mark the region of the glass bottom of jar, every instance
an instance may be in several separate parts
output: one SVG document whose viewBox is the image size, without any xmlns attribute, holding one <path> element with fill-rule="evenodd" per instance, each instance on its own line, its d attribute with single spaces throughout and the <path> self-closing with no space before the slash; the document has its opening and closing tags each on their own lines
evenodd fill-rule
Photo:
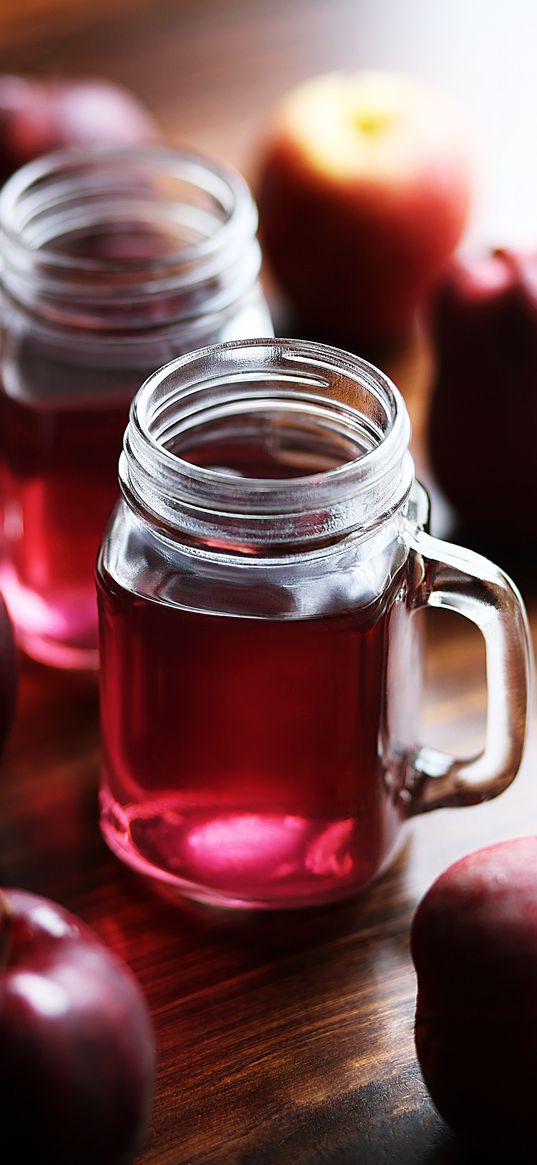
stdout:
<svg viewBox="0 0 537 1165">
<path fill-rule="evenodd" d="M 99 654 L 97 649 L 84 649 L 56 643 L 44 637 L 32 636 L 16 632 L 17 641 L 22 651 L 30 658 L 38 662 L 60 669 L 78 671 L 97 671 L 99 664 Z"/>
<path fill-rule="evenodd" d="M 66 592 L 53 601 L 23 585 L 10 565 L 3 562 L 0 567 L 0 590 L 4 596 L 15 631 L 17 644 L 25 654 L 39 662 L 58 668 L 74 670 L 96 670 L 99 663 L 97 610 L 96 597 L 92 586 L 82 591 L 72 591 Z"/>
<path fill-rule="evenodd" d="M 140 873 L 166 887 L 167 892 L 215 906 L 248 909 L 285 909 L 319 905 L 354 896 L 380 873 L 395 854 L 391 852 L 380 861 L 377 847 L 359 844 L 357 821 L 352 818 L 308 818 L 295 815 L 233 810 L 228 807 L 185 804 L 184 796 L 168 796 L 135 806 L 119 806 L 106 790 L 101 795 L 101 829 L 106 843 L 117 856 Z"/>
</svg>

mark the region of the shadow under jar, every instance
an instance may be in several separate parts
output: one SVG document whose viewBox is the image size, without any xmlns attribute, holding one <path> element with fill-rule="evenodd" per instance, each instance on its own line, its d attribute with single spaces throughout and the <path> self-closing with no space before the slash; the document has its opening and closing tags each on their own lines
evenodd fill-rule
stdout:
<svg viewBox="0 0 537 1165">
<path fill-rule="evenodd" d="M 159 146 L 138 148 L 73 150 L 52 154 L 23 168 L 7 182 L 0 199 L 0 226 L 3 342 L 0 399 L 0 475 L 3 539 L 0 580 L 22 647 L 33 657 L 57 666 L 86 667 L 97 663 L 97 617 L 94 587 L 95 560 L 105 524 L 118 495 L 117 464 L 131 400 L 142 379 L 168 359 L 206 344 L 236 338 L 273 335 L 269 313 L 258 283 L 260 252 L 256 237 L 257 213 L 247 186 L 239 174 L 198 156 Z"/>
<path fill-rule="evenodd" d="M 214 346 L 173 362 L 148 379 L 134 400 L 119 468 L 123 496 L 105 536 L 98 563 L 104 764 L 100 823 L 109 846 L 131 866 L 180 893 L 215 904 L 267 908 L 319 903 L 350 895 L 369 882 L 394 855 L 405 818 L 435 806 L 474 804 L 501 791 L 513 779 L 521 759 L 526 723 L 529 648 L 524 610 L 513 584 L 486 559 L 431 538 L 425 530 L 429 502 L 416 481 L 408 448 L 409 422 L 402 396 L 381 372 L 347 352 L 301 341 L 263 340 Z M 464 762 L 418 745 L 421 666 L 418 610 L 429 604 L 454 608 L 480 625 L 488 647 L 489 709 L 486 747 L 480 756 Z"/>
</svg>

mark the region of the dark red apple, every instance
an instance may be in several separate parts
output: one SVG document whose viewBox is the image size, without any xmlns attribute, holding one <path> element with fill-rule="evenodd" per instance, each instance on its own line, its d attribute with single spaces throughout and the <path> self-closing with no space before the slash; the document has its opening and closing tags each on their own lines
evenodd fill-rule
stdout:
<svg viewBox="0 0 537 1165">
<path fill-rule="evenodd" d="M 418 986 L 415 1034 L 416 1050 L 426 1085 L 439 1111 L 452 1128 L 484 1146 L 494 1146 L 508 1152 L 503 1160 L 519 1160 L 518 1151 L 530 1152 L 533 1161 L 537 1153 L 537 1123 L 535 1119 L 535 1097 L 537 1085 L 537 837 L 505 841 L 474 852 L 451 866 L 435 881 L 416 911 L 411 932 L 411 951 L 416 970 Z"/>
<path fill-rule="evenodd" d="M 0 1120 L 4 1142 L 10 1145 L 10 1159 L 18 1165 L 126 1165 L 136 1156 L 147 1128 L 151 1107 L 154 1071 L 154 1045 L 152 1029 L 143 995 L 130 971 L 81 921 L 53 902 L 21 890 L 8 889 L 0 892 Z"/>
<path fill-rule="evenodd" d="M 136 144 L 155 139 L 158 135 L 156 123 L 136 96 L 114 82 L 98 79 L 62 81 L 48 79 L 40 80 L 8 75 L 0 77 L 0 181 L 4 179 L 26 162 L 40 155 L 59 148 L 95 144 Z"/>
<path fill-rule="evenodd" d="M 535 470 L 535 445 L 537 425 L 537 253 L 524 254 L 495 249 L 487 253 L 459 258 L 451 267 L 432 299 L 429 315 L 436 370 L 432 390 L 428 437 L 429 456 L 433 475 L 455 511 L 460 525 L 492 544 L 511 546 L 535 545 L 537 537 L 537 474 Z"/>
<path fill-rule="evenodd" d="M 467 219 L 473 185 L 465 129 L 443 96 L 411 78 L 379 72 L 318 76 L 290 91 L 276 111 L 263 148 L 258 189 L 260 227 L 263 244 L 277 280 L 296 312 L 326 335 L 384 345 L 407 337 L 417 307 L 458 243 Z"/>
</svg>

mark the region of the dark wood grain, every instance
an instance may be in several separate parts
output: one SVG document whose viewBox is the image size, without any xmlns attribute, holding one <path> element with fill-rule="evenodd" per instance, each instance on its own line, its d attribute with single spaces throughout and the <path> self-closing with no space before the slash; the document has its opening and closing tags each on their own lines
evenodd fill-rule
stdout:
<svg viewBox="0 0 537 1165">
<path fill-rule="evenodd" d="M 106 849 L 96 824 L 99 759 L 98 703 L 95 680 L 56 673 L 22 662 L 17 718 L 3 764 L 0 785 L 0 883 L 27 887 L 60 901 L 83 917 L 132 967 L 144 987 L 153 1014 L 158 1045 L 159 1065 L 152 1132 L 139 1162 L 148 1165 L 476 1165 L 478 1158 L 453 1139 L 429 1101 L 415 1061 L 412 1036 L 415 980 L 408 952 L 408 930 L 415 904 L 434 877 L 453 859 L 478 846 L 505 836 L 537 832 L 536 725 L 532 722 L 526 759 L 517 781 L 498 801 L 470 810 L 441 812 L 413 822 L 396 865 L 362 898 L 334 907 L 282 915 L 237 915 L 168 902 L 125 868 Z M 254 174 L 257 143 L 271 105 L 283 88 L 311 72 L 358 63 L 359 14 L 372 8 L 343 0 L 329 4 L 312 0 L 221 3 L 217 0 L 76 0 L 4 0 L 0 10 L 0 71 L 104 74 L 126 82 L 147 100 L 169 136 L 224 156 Z M 426 733 L 440 746 L 468 752 L 478 744 L 483 730 L 484 683 L 482 646 L 476 632 L 455 617 L 435 616 L 429 626 Z M 406 392 L 415 425 L 414 448 L 425 473 L 421 447 L 431 357 L 420 338 L 405 352 L 386 356 L 385 363 Z M 529 570 L 522 582 L 536 632 L 537 606 Z"/>
</svg>

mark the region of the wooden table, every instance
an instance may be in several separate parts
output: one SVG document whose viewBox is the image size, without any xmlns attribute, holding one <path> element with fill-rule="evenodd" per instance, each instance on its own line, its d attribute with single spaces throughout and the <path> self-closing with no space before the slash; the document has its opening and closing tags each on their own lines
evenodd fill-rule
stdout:
<svg viewBox="0 0 537 1165">
<path fill-rule="evenodd" d="M 516 783 L 498 801 L 471 810 L 442 812 L 413 822 L 406 847 L 396 865 L 360 900 L 311 912 L 251 917 L 167 904 L 107 851 L 96 824 L 99 759 L 98 705 L 95 680 L 56 673 L 27 662 L 22 664 L 19 706 L 0 782 L 0 883 L 27 887 L 58 900 L 81 915 L 133 968 L 145 990 L 154 1017 L 159 1057 L 153 1128 L 140 1162 L 144 1165 L 433 1165 L 472 1165 L 478 1158 L 456 1142 L 429 1102 L 413 1053 L 415 980 L 408 952 L 408 930 L 415 904 L 435 876 L 456 857 L 480 845 L 514 834 L 537 832 L 536 726 L 533 718 L 526 758 Z M 127 82 L 145 97 L 172 138 L 202 147 L 239 164 L 249 176 L 255 169 L 255 142 L 271 104 L 282 90 L 307 73 L 371 61 L 379 65 L 385 4 L 306 0 L 258 2 L 103 0 L 5 0 L 0 11 L 0 70 L 105 74 Z M 478 635 L 460 619 L 445 615 L 431 618 L 428 657 L 428 736 L 440 746 L 469 751 L 479 742 L 483 721 L 483 654 Z M 416 46 L 419 4 L 395 6 L 401 28 L 403 7 L 408 15 L 407 39 L 386 33 L 386 62 L 427 72 Z M 428 363 L 406 352 L 390 367 L 407 393 L 420 437 Z M 522 584 L 536 631 L 537 605 L 530 580 Z M 439 71 L 444 80 L 456 76 L 455 62 Z"/>
</svg>

